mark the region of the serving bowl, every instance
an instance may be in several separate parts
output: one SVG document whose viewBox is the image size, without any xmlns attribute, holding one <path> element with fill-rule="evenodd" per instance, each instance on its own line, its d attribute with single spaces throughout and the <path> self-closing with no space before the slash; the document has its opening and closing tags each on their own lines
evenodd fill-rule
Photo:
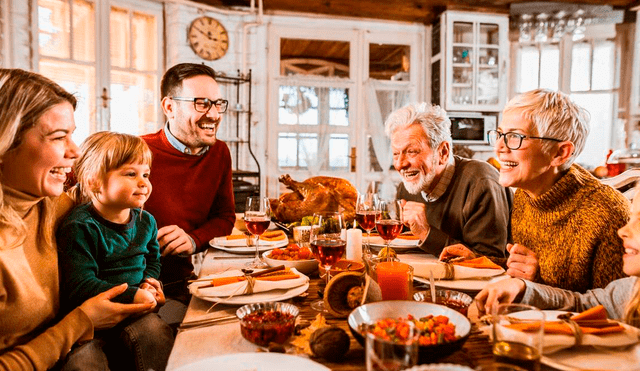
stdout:
<svg viewBox="0 0 640 371">
<path fill-rule="evenodd" d="M 270 257 L 272 250 L 263 253 L 263 257 L 267 264 L 271 267 L 282 265 L 289 268 L 294 268 L 303 274 L 308 275 L 312 273 L 318 269 L 318 261 L 314 259 L 296 260 L 283 260 L 273 259 Z"/>
<path fill-rule="evenodd" d="M 283 344 L 293 333 L 295 326 L 296 319 L 299 313 L 299 309 L 295 305 L 279 302 L 267 302 L 261 303 L 248 304 L 236 310 L 236 315 L 240 319 L 241 333 L 244 338 L 253 343 L 262 346 L 267 346 L 272 342 Z"/>
<path fill-rule="evenodd" d="M 473 301 L 472 297 L 465 293 L 453 290 L 437 289 L 436 292 L 436 304 L 440 304 L 446 306 L 459 312 L 466 316 L 468 315 L 468 309 Z M 414 301 L 433 303 L 430 290 L 413 293 L 413 297 Z"/>
<path fill-rule="evenodd" d="M 341 259 L 333 265 L 330 271 L 330 277 L 333 277 L 340 273 L 345 272 L 354 272 L 363 273 L 365 270 L 365 265 L 361 262 L 353 260 Z M 323 266 L 319 266 L 319 271 L 320 277 L 324 277 L 326 270 Z"/>
<path fill-rule="evenodd" d="M 419 363 L 429 363 L 446 356 L 460 349 L 469 337 L 471 325 L 468 319 L 460 313 L 452 309 L 445 306 L 431 303 L 412 301 L 383 301 L 365 304 L 354 309 L 349 316 L 347 321 L 351 332 L 355 339 L 364 347 L 365 339 L 361 331 L 364 325 L 374 324 L 378 320 L 389 318 L 405 318 L 410 314 L 417 319 L 430 315 L 438 316 L 443 315 L 449 317 L 449 322 L 455 325 L 455 334 L 457 339 L 451 342 L 433 345 L 419 345 Z"/>
</svg>

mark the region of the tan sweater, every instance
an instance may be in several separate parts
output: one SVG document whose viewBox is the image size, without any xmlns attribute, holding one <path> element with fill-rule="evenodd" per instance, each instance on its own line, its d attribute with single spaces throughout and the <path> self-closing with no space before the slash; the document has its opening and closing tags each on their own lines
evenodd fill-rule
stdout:
<svg viewBox="0 0 640 371">
<path fill-rule="evenodd" d="M 93 338 L 93 327 L 91 321 L 81 309 L 77 308 L 62 319 L 56 317 L 59 309 L 59 289 L 57 256 L 56 247 L 46 242 L 42 235 L 40 226 L 55 210 L 55 204 L 43 198 L 36 198 L 9 188 L 3 187 L 5 201 L 17 210 L 27 225 L 27 235 L 23 242 L 16 246 L 17 237 L 14 231 L 6 227 L 0 227 L 0 370 L 46 370 L 67 354 L 73 344 L 80 340 L 87 340 Z M 53 235 L 53 230 L 45 232 Z"/>
<path fill-rule="evenodd" d="M 572 291 L 584 292 L 589 289 L 605 287 L 608 283 L 624 276 L 622 268 L 622 256 L 624 252 L 622 241 L 617 234 L 617 230 L 628 222 L 630 210 L 629 201 L 619 192 L 603 184 L 580 166 L 574 164 L 566 174 L 546 193 L 534 199 L 520 189 L 516 191 L 512 216 L 512 234 L 514 242 L 524 245 L 536 253 L 540 266 L 538 282 Z"/>
</svg>

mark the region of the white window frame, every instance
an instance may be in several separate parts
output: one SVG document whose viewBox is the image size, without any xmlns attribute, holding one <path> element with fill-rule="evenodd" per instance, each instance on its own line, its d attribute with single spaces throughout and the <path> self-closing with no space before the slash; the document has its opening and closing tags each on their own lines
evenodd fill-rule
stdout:
<svg viewBox="0 0 640 371">
<path fill-rule="evenodd" d="M 157 48 L 158 52 L 157 61 L 157 74 L 158 88 L 164 69 L 164 50 L 163 46 L 164 38 L 164 25 L 163 2 L 154 0 L 84 0 L 95 4 L 95 35 L 96 39 L 95 58 L 95 66 L 96 76 L 95 87 L 96 111 L 95 115 L 96 131 L 110 130 L 110 103 L 107 108 L 103 108 L 102 94 L 103 88 L 107 88 L 108 95 L 110 96 L 111 57 L 110 52 L 110 16 L 111 6 L 119 7 L 155 15 L 157 20 Z M 32 37 L 34 41 L 33 51 L 34 61 L 34 68 L 38 73 L 40 57 L 38 42 L 39 38 L 38 19 L 38 0 L 32 0 L 33 8 L 33 18 Z M 157 129 L 162 128 L 163 120 L 162 109 L 158 109 Z M 64 61 L 76 64 L 83 64 L 78 60 L 47 57 L 56 60 Z"/>
</svg>

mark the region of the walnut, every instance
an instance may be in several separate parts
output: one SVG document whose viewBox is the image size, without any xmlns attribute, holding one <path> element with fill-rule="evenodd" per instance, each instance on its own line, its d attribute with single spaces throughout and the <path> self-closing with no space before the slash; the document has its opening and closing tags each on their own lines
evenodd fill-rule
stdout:
<svg viewBox="0 0 640 371">
<path fill-rule="evenodd" d="M 320 357 L 332 362 L 341 360 L 348 351 L 350 346 L 350 339 L 348 334 L 342 329 L 336 326 L 330 326 L 318 329 L 310 336 L 310 347 L 315 356 Z"/>
</svg>

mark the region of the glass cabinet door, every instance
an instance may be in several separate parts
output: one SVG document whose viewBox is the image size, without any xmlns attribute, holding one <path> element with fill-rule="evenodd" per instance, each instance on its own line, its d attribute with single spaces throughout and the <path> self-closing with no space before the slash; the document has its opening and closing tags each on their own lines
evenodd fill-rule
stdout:
<svg viewBox="0 0 640 371">
<path fill-rule="evenodd" d="M 503 74 L 506 69 L 508 46 L 507 34 L 508 18 L 504 16 L 486 15 L 451 11 L 447 13 L 447 42 L 447 64 L 446 68 L 447 78 L 445 92 L 445 108 L 449 110 L 478 111 L 499 111 L 506 97 L 506 82 Z"/>
</svg>

